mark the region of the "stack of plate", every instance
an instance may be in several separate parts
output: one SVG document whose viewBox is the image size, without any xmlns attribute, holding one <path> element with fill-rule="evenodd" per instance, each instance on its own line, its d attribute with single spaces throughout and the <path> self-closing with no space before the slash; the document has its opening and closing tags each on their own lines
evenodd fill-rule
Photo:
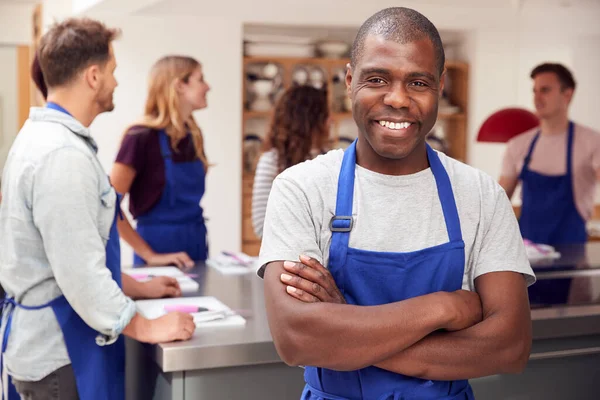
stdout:
<svg viewBox="0 0 600 400">
<path fill-rule="evenodd" d="M 245 34 L 244 41 L 245 55 L 255 57 L 259 56 L 268 57 L 315 57 L 315 47 L 313 39 L 303 37 L 279 35 L 253 34 Z"/>
</svg>

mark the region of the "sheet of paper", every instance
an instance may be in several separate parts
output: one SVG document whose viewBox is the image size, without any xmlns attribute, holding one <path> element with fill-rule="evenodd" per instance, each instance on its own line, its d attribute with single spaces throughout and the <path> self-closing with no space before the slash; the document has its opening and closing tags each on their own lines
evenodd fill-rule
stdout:
<svg viewBox="0 0 600 400">
<path fill-rule="evenodd" d="M 209 258 L 206 262 L 207 265 L 226 275 L 238 275 L 252 273 L 256 271 L 256 266 L 257 258 L 249 256 L 243 253 L 222 252 L 213 257 Z"/>
<path fill-rule="evenodd" d="M 186 274 L 176 267 L 166 266 L 168 267 L 154 267 L 132 268 L 124 269 L 121 271 L 131 276 L 138 281 L 146 281 L 155 276 L 169 276 L 177 279 L 183 293 L 190 293 L 197 292 L 199 288 L 199 284 L 190 277 L 186 276 Z"/>
<path fill-rule="evenodd" d="M 149 319 L 156 319 L 166 314 L 165 305 L 191 305 L 208 308 L 211 311 L 222 311 L 226 312 L 226 317 L 222 319 L 206 321 L 202 321 L 202 317 L 198 316 L 196 324 L 197 329 L 204 328 L 227 327 L 244 326 L 247 322 L 241 315 L 229 315 L 234 313 L 231 309 L 214 297 L 210 296 L 205 296 L 201 297 L 174 298 L 164 299 L 142 300 L 136 301 L 137 310 L 145 317 Z"/>
</svg>

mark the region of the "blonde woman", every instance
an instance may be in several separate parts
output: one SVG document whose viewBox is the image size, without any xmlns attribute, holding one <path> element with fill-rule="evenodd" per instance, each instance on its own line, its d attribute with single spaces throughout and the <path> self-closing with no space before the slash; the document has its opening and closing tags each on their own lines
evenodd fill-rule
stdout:
<svg viewBox="0 0 600 400">
<path fill-rule="evenodd" d="M 205 108 L 207 104 L 206 95 L 210 88 L 204 79 L 201 63 L 192 58 L 183 56 L 166 56 L 156 62 L 150 73 L 148 95 L 143 118 L 126 131 L 111 174 L 111 181 L 116 190 L 124 195 L 129 192 L 129 205 L 131 214 L 137 221 L 137 234 L 126 219 L 120 220 L 118 226 L 121 237 L 135 249 L 143 249 L 134 255 L 134 265 L 157 264 L 174 264 L 180 267 L 192 266 L 195 261 L 204 261 L 207 257 L 207 232 L 200 203 L 205 190 L 205 177 L 208 166 L 203 144 L 203 136 L 192 115 L 193 111 Z"/>
</svg>

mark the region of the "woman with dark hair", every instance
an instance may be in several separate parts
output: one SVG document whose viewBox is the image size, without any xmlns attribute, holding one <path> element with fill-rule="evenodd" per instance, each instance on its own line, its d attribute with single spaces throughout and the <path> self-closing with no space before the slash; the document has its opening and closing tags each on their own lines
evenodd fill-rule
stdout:
<svg viewBox="0 0 600 400">
<path fill-rule="evenodd" d="M 285 169 L 310 159 L 324 152 L 328 146 L 329 126 L 329 111 L 326 91 L 308 86 L 294 86 L 287 90 L 277 103 L 265 143 L 264 152 L 259 159 L 255 174 L 252 203 L 252 221 L 254 230 L 257 236 L 262 237 L 263 227 L 268 197 L 275 177 Z"/>
</svg>

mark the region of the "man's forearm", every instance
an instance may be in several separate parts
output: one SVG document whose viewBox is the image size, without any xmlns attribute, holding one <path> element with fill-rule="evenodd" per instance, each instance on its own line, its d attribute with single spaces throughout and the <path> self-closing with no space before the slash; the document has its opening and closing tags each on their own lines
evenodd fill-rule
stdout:
<svg viewBox="0 0 600 400">
<path fill-rule="evenodd" d="M 518 329 L 508 329 L 506 324 L 500 316 L 491 316 L 478 324 L 464 330 L 453 332 L 437 332 L 428 336 L 414 345 L 382 362 L 376 364 L 377 367 L 405 375 L 432 380 L 453 380 L 468 379 L 502 373 L 511 373 L 520 372 L 527 362 L 531 344 L 531 326 Z"/>
<path fill-rule="evenodd" d="M 412 345 L 430 333 L 446 326 L 452 317 L 447 311 L 446 294 L 440 293 L 417 297 L 397 303 L 371 307 L 326 303 L 304 303 L 287 295 L 284 287 L 278 279 L 283 267 L 274 263 L 268 266 L 265 273 L 265 291 L 266 305 L 271 331 L 277 350 L 284 361 L 291 365 L 309 365 L 341 370 L 352 370 L 375 364 Z"/>
<path fill-rule="evenodd" d="M 397 352 L 407 348 L 443 325 L 443 313 L 417 312 L 430 298 L 414 298 L 401 303 L 372 307 L 367 307 L 326 303 L 302 304 L 297 305 L 307 310 L 297 315 L 304 316 L 281 326 L 287 332 L 275 333 L 275 343 L 281 351 L 285 361 L 293 365 L 309 365 L 341 370 L 353 370 L 365 367 L 384 359 Z"/>
</svg>

